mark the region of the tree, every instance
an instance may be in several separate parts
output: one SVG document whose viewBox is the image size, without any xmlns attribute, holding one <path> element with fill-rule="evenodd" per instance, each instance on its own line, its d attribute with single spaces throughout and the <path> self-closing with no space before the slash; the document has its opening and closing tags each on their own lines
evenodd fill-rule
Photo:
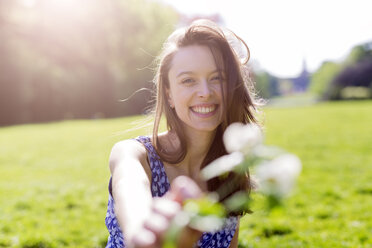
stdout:
<svg viewBox="0 0 372 248">
<path fill-rule="evenodd" d="M 365 88 L 365 91 L 371 91 L 372 87 L 372 59 L 365 58 L 360 61 L 343 69 L 334 79 L 330 85 L 326 93 L 327 98 L 331 100 L 338 100 L 342 98 L 342 91 L 349 87 L 353 87 Z M 367 95 L 372 96 L 372 92 L 369 94 L 364 94 Z"/>
<path fill-rule="evenodd" d="M 339 63 L 332 62 L 326 61 L 328 62 L 324 62 L 321 66 L 316 72 L 312 74 L 310 84 L 309 90 L 313 93 L 314 93 L 320 97 L 324 98 L 326 93 L 328 90 L 332 81 L 337 74 L 342 70 L 342 65 L 338 64 Z"/>
<path fill-rule="evenodd" d="M 346 59 L 345 64 L 348 65 L 352 65 L 361 61 L 368 59 L 372 59 L 372 42 L 368 42 L 363 44 L 355 46 L 351 51 Z"/>
<path fill-rule="evenodd" d="M 274 96 L 278 95 L 278 84 L 277 79 L 265 71 L 258 71 L 254 73 L 254 75 L 255 87 L 259 96 L 266 99 L 270 98 Z"/>
<path fill-rule="evenodd" d="M 345 87 L 364 87 L 367 91 L 371 86 L 370 74 L 372 73 L 371 65 L 372 57 L 372 42 L 368 42 L 363 44 L 355 46 L 350 52 L 346 59 L 341 63 L 330 62 L 328 61 L 323 63 L 319 69 L 312 75 L 310 87 L 310 91 L 327 100 L 338 100 L 342 98 L 342 92 Z"/>
<path fill-rule="evenodd" d="M 0 64 L 0 125 L 5 125 L 23 122 L 47 121 L 68 118 L 91 118 L 99 116 L 111 117 L 142 113 L 147 105 L 150 96 L 149 90 L 146 94 L 135 94 L 128 102 L 119 104 L 119 100 L 126 98 L 142 87 L 152 88 L 151 80 L 153 76 L 152 63 L 166 37 L 173 31 L 178 18 L 177 13 L 171 8 L 154 1 L 138 0 L 101 1 L 97 0 L 62 1 L 38 0 L 27 6 L 21 1 L 0 0 L 0 50 L 2 57 Z"/>
</svg>

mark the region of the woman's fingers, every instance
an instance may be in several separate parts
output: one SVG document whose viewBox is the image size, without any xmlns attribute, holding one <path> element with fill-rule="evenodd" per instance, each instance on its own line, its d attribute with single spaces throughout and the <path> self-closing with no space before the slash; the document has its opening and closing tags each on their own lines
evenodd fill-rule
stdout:
<svg viewBox="0 0 372 248">
<path fill-rule="evenodd" d="M 165 217 L 165 216 L 155 213 L 149 218 L 148 218 L 144 224 L 144 227 L 148 230 L 154 233 L 158 239 L 163 237 L 164 234 L 167 230 L 170 224 L 170 220 Z"/>
<path fill-rule="evenodd" d="M 164 197 L 162 198 L 154 198 L 152 208 L 151 213 L 144 223 L 142 230 L 139 231 L 132 240 L 132 242 L 136 248 L 149 248 L 158 247 L 160 248 L 164 238 L 164 236 L 168 229 L 172 220 L 181 210 L 180 204 Z"/>
<path fill-rule="evenodd" d="M 171 187 L 170 195 L 169 197 L 173 200 L 178 202 L 181 204 L 186 200 L 192 198 L 197 198 L 202 196 L 202 192 L 200 188 L 191 178 L 184 176 L 179 176 L 173 180 Z"/>
<path fill-rule="evenodd" d="M 163 198 L 154 198 L 152 206 L 152 211 L 165 217 L 169 220 L 173 218 L 177 213 L 181 211 L 181 205 L 177 202 L 171 199 L 166 197 L 161 197 Z"/>
<path fill-rule="evenodd" d="M 173 219 L 182 209 L 182 203 L 186 200 L 192 198 L 197 198 L 202 196 L 202 191 L 193 180 L 185 176 L 179 176 L 173 180 L 170 191 L 163 197 L 159 198 L 153 198 L 151 213 L 145 222 L 141 231 L 133 237 L 132 244 L 137 248 L 154 248 L 161 247 L 165 235 Z M 186 226 L 181 233 L 177 245 L 180 247 L 192 247 L 195 242 L 197 241 L 201 234 L 201 233 Z"/>
<path fill-rule="evenodd" d="M 156 244 L 158 243 L 156 235 L 152 232 L 146 229 L 147 228 L 143 228 L 132 238 L 131 243 L 129 247 L 134 248 L 154 248 L 161 247 Z"/>
<path fill-rule="evenodd" d="M 179 176 L 173 180 L 171 187 L 170 196 L 173 200 L 181 204 L 188 199 L 198 198 L 202 197 L 202 191 L 198 185 L 191 178 L 184 176 Z M 200 237 L 201 237 L 202 233 L 196 230 L 186 226 L 181 232 L 177 242 L 177 247 L 182 248 L 188 248 L 193 247 Z"/>
</svg>

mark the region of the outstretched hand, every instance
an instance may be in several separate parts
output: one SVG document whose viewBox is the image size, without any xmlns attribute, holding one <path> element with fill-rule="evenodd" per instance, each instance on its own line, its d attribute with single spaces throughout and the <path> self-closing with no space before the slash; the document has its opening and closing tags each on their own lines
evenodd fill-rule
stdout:
<svg viewBox="0 0 372 248">
<path fill-rule="evenodd" d="M 169 192 L 164 197 L 158 198 L 154 198 L 153 200 L 151 212 L 149 216 L 146 220 L 142 228 L 132 239 L 130 243 L 131 247 L 140 248 L 162 248 L 165 236 L 165 235 L 168 230 L 173 219 L 182 209 L 182 205 L 185 200 L 193 198 L 198 198 L 202 196 L 202 191 L 193 180 L 185 176 L 178 176 L 172 183 Z M 186 226 L 180 234 L 177 243 L 177 247 L 185 248 L 192 247 L 201 236 L 201 232 L 198 231 Z"/>
</svg>

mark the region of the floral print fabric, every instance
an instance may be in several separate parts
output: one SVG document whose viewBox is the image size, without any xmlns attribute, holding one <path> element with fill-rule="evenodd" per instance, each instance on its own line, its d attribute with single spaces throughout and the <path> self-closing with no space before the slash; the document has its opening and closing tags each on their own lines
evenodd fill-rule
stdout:
<svg viewBox="0 0 372 248">
<path fill-rule="evenodd" d="M 148 157 L 152 174 L 151 191 L 153 197 L 161 197 L 169 190 L 170 184 L 164 168 L 163 164 L 152 145 L 150 138 L 145 136 L 141 136 L 135 139 L 146 147 L 148 153 Z M 235 233 L 238 221 L 238 217 L 229 217 L 226 221 L 223 229 L 214 232 L 204 233 L 200 239 L 195 245 L 195 247 L 208 248 L 228 248 Z M 111 190 L 111 180 L 110 178 L 109 189 L 108 207 L 105 221 L 109 234 L 108 240 L 106 248 L 125 248 L 125 241 L 120 227 L 115 215 L 114 208 L 114 201 Z"/>
</svg>

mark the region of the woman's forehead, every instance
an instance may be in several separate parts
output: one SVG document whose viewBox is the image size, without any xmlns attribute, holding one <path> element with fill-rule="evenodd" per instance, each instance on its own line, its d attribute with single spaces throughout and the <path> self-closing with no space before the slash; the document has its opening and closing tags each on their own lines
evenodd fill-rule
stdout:
<svg viewBox="0 0 372 248">
<path fill-rule="evenodd" d="M 186 72 L 203 73 L 203 72 L 208 73 L 214 72 L 218 70 L 215 59 L 209 47 L 200 45 L 191 45 L 193 46 L 188 46 L 180 48 L 175 54 L 172 60 L 170 69 L 169 73 L 173 76 L 177 76 L 182 73 Z"/>
</svg>

